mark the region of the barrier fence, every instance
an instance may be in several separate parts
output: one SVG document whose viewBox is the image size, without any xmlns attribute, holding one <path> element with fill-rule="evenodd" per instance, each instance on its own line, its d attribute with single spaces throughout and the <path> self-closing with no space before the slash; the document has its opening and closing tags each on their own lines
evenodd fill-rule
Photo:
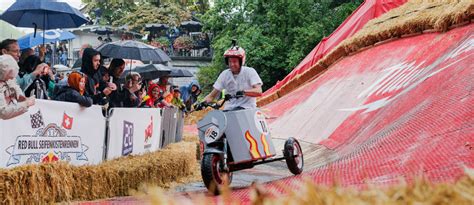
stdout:
<svg viewBox="0 0 474 205">
<path fill-rule="evenodd" d="M 95 105 L 89 108 L 82 107 L 75 103 L 41 100 L 36 100 L 36 104 L 29 108 L 28 112 L 8 120 L 0 120 L 0 168 L 9 168 L 25 164 L 44 163 L 58 161 L 69 161 L 72 165 L 98 164 L 102 161 L 132 154 L 140 154 L 158 150 L 171 143 L 181 141 L 184 120 L 182 111 L 175 108 L 158 109 L 146 108 L 111 108 L 105 118 L 102 113 L 102 107 Z"/>
</svg>

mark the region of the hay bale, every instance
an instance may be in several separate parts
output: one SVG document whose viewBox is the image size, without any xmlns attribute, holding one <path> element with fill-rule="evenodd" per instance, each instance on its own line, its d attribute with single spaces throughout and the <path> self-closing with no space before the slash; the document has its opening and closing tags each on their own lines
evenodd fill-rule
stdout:
<svg viewBox="0 0 474 205">
<path fill-rule="evenodd" d="M 321 64 L 317 64 L 311 67 L 311 68 L 307 70 L 298 77 L 304 82 L 308 82 L 317 77 L 321 75 L 326 69 L 325 67 L 321 66 Z"/>
<path fill-rule="evenodd" d="M 278 99 L 279 97 L 277 91 L 274 91 L 274 92 L 264 97 L 261 97 L 257 99 L 257 106 L 260 107 L 261 107 L 274 101 Z"/>
<path fill-rule="evenodd" d="M 281 97 L 287 95 L 285 94 L 289 94 L 292 91 L 298 87 L 299 87 L 299 85 L 295 83 L 296 79 L 297 78 L 295 78 L 291 80 L 280 88 L 279 96 Z"/>
<path fill-rule="evenodd" d="M 185 116 L 184 120 L 184 124 L 186 125 L 190 125 L 195 124 L 205 116 L 209 112 L 213 110 L 213 108 L 208 107 L 204 109 L 199 111 L 195 111 Z"/>
<path fill-rule="evenodd" d="M 20 166 L 12 169 L 0 169 L 0 175 L 1 179 L 0 190 L 5 190 L 0 193 L 0 201 L 4 203 L 49 203 L 74 200 L 92 200 L 117 196 L 125 196 L 129 194 L 130 190 L 137 189 L 143 184 L 152 184 L 156 186 L 166 187 L 172 182 L 191 175 L 195 175 L 197 168 L 195 142 L 180 142 L 182 143 L 171 144 L 165 149 L 150 153 L 138 156 L 128 156 L 104 162 L 98 165 L 74 166 L 63 162 L 59 163 Z"/>
<path fill-rule="evenodd" d="M 299 204 L 336 204 L 340 205 L 351 204 L 474 204 L 474 176 L 472 169 L 467 169 L 465 175 L 453 182 L 437 183 L 431 182 L 425 178 L 419 177 L 408 182 L 400 178 L 400 182 L 389 187 L 382 185 L 376 185 L 367 183 L 362 188 L 342 187 L 336 184 L 332 185 L 324 185 L 316 184 L 309 179 L 301 179 L 298 187 L 289 187 L 284 184 L 276 184 L 278 191 L 274 189 L 267 189 L 262 185 L 253 182 L 250 188 L 250 204 L 270 204 L 274 205 Z M 216 198 L 212 197 L 207 197 L 203 194 L 196 194 L 188 196 L 192 199 L 187 199 L 168 193 L 161 189 L 151 188 L 152 191 L 142 190 L 135 195 L 155 203 L 176 204 L 241 204 L 239 197 L 233 197 L 229 187 L 224 186 L 221 196 Z"/>
</svg>

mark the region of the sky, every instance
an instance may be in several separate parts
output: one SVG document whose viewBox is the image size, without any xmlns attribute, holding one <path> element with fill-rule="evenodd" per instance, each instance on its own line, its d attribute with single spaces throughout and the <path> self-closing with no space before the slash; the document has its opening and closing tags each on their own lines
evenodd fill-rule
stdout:
<svg viewBox="0 0 474 205">
<path fill-rule="evenodd" d="M 11 6 L 16 0 L 0 0 L 0 9 L 4 11 L 5 10 Z M 78 9 L 80 8 L 82 3 L 81 0 L 59 0 L 57 1 L 66 2 L 73 7 Z M 16 28 L 19 30 L 27 33 L 32 32 L 33 32 L 33 29 L 31 28 Z"/>
</svg>

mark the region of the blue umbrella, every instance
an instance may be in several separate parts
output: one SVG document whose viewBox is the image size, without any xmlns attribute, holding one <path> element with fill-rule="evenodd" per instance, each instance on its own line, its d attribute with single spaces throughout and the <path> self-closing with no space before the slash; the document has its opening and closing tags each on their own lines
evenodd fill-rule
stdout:
<svg viewBox="0 0 474 205">
<path fill-rule="evenodd" d="M 76 38 L 74 34 L 70 32 L 61 30 L 49 30 L 42 33 L 41 33 L 37 36 L 35 38 L 33 33 L 28 34 L 18 39 L 18 43 L 20 47 L 21 51 L 22 50 L 26 48 L 31 48 L 35 46 L 39 45 L 43 43 L 47 43 L 60 41 L 73 39 Z"/>
<path fill-rule="evenodd" d="M 68 4 L 64 2 L 58 2 L 54 0 L 18 0 L 10 7 L 6 11 L 0 15 L 0 19 L 5 21 L 17 27 L 40 28 L 38 29 L 46 30 L 60 28 L 75 28 L 80 26 L 88 21 L 86 17 L 78 10 L 72 7 Z"/>
</svg>

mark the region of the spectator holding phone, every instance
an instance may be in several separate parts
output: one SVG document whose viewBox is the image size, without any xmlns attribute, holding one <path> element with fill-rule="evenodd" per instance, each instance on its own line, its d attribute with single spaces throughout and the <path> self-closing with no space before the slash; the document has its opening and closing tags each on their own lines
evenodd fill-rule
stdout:
<svg viewBox="0 0 474 205">
<path fill-rule="evenodd" d="M 85 89 L 87 95 L 92 97 L 94 104 L 105 105 L 107 102 L 107 98 L 111 93 L 117 89 L 117 87 L 114 83 L 108 82 L 104 83 L 107 85 L 103 89 L 99 89 L 99 85 L 103 81 L 101 77 L 100 72 L 98 72 L 101 62 L 101 57 L 99 52 L 94 49 L 90 48 L 85 48 L 82 59 L 81 72 L 85 74 L 87 78 Z"/>
<path fill-rule="evenodd" d="M 126 76 L 124 85 L 120 85 L 118 89 L 111 94 L 110 104 L 110 107 L 138 107 L 141 101 L 141 99 L 137 94 L 137 93 L 140 89 L 142 86 L 142 82 L 140 74 L 135 72 L 131 72 Z M 111 65 L 112 67 L 112 62 Z M 116 79 L 115 77 L 114 80 Z"/>
<path fill-rule="evenodd" d="M 36 76 L 32 81 L 25 85 L 24 90 L 25 96 L 27 97 L 35 95 L 37 99 L 49 99 L 49 92 L 54 86 L 54 82 L 50 82 L 55 78 L 51 78 L 52 72 L 47 64 L 41 62 L 40 58 L 34 55 L 31 55 L 26 58 L 20 68 L 19 76 L 22 77 L 27 76 L 25 75 Z"/>
<path fill-rule="evenodd" d="M 159 86 L 159 85 L 154 83 L 150 85 L 148 90 L 148 94 L 145 98 L 145 105 L 146 107 L 155 108 L 172 107 L 173 106 L 172 104 L 167 102 L 163 97 L 163 92 Z"/>
</svg>

